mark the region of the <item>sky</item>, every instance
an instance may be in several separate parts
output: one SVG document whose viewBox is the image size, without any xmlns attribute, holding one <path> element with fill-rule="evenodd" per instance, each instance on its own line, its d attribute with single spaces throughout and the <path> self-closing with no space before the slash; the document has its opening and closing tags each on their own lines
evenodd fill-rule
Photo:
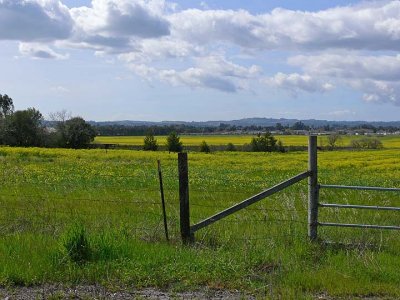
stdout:
<svg viewBox="0 0 400 300">
<path fill-rule="evenodd" d="M 240 0 L 203 1 L 187 0 L 174 1 L 152 0 L 0 0 L 0 94 L 7 94 L 14 99 L 15 109 L 38 108 L 46 118 L 50 113 L 65 110 L 89 120 L 103 121 L 128 120 L 147 120 L 151 121 L 174 120 L 190 121 L 227 120 L 255 117 L 340 120 L 400 121 L 400 1 L 346 1 L 324 0 L 314 1 L 294 0 L 290 1 Z"/>
</svg>

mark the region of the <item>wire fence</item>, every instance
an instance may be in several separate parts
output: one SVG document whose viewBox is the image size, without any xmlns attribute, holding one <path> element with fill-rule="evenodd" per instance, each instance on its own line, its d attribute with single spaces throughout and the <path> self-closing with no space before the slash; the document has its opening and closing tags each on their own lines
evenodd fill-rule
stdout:
<svg viewBox="0 0 400 300">
<path fill-rule="evenodd" d="M 83 223 L 89 231 L 100 232 L 109 230 L 122 231 L 136 238 L 148 240 L 164 240 L 163 215 L 156 164 L 145 163 L 131 168 L 126 168 L 127 162 L 120 162 L 109 161 L 96 165 L 81 158 L 78 168 L 75 161 L 58 159 L 52 161 L 32 160 L 25 162 L 8 161 L 5 157 L 0 173 L 0 235 L 8 235 L 23 232 L 59 235 L 76 222 Z M 196 233 L 196 242 L 208 245 L 232 245 L 256 242 L 272 243 L 278 241 L 285 243 L 295 240 L 307 240 L 307 185 L 303 183 L 289 188 L 282 192 L 247 208 Z M 239 169 L 210 177 L 211 169 L 198 167 L 191 169 L 189 184 L 191 221 L 196 223 L 253 195 L 287 177 L 287 172 L 274 176 L 256 168 L 254 177 L 244 177 Z M 169 235 L 172 241 L 180 241 L 179 192 L 178 172 L 175 165 L 169 164 L 163 169 L 163 177 Z M 328 219 L 333 222 L 369 219 L 381 224 L 397 222 L 397 216 L 373 212 L 339 212 L 333 208 L 327 208 L 321 212 L 321 218 Z M 322 237 L 326 231 L 330 239 L 345 241 L 366 241 L 388 239 L 400 240 L 394 233 L 378 231 L 366 233 L 350 229 L 346 231 L 330 228 L 321 228 Z M 328 200 L 339 197 L 343 203 L 356 199 L 353 192 L 324 191 L 321 196 Z M 384 200 L 372 192 L 363 192 L 371 201 Z M 385 200 L 388 205 L 399 200 L 395 196 Z M 126 174 L 130 170 L 133 174 Z"/>
</svg>

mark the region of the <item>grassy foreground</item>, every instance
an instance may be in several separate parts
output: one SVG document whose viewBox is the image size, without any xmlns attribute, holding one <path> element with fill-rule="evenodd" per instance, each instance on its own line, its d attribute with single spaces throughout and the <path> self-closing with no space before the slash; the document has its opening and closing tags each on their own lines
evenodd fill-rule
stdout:
<svg viewBox="0 0 400 300">
<path fill-rule="evenodd" d="M 254 136 L 250 135 L 182 135 L 181 140 L 185 146 L 199 146 L 202 141 L 206 141 L 210 145 L 219 146 L 231 143 L 237 146 L 242 145 L 246 143 L 249 144 Z M 144 136 L 99 136 L 95 138 L 95 143 L 104 144 L 113 144 L 139 146 L 143 145 Z M 282 141 L 285 146 L 308 146 L 308 137 L 303 135 L 277 135 L 276 138 Z M 376 136 L 382 143 L 385 148 L 395 148 L 400 149 L 400 136 Z M 342 136 L 336 145 L 343 147 L 349 146 L 351 141 L 365 138 L 365 136 Z M 328 146 L 326 135 L 319 138 L 319 144 L 322 146 Z M 166 136 L 158 136 L 157 139 L 160 145 L 164 145 L 166 142 Z"/>
<path fill-rule="evenodd" d="M 0 151 L 0 285 L 33 285 L 47 283 L 99 283 L 116 288 L 127 285 L 137 287 L 155 286 L 174 290 L 195 289 L 202 286 L 249 291 L 261 297 L 306 299 L 321 294 L 336 296 L 382 296 L 400 297 L 399 256 L 400 237 L 398 232 L 353 229 L 319 228 L 321 242 L 312 244 L 307 241 L 307 184 L 302 182 L 241 212 L 198 232 L 194 247 L 183 247 L 179 240 L 179 210 L 176 154 L 161 152 L 47 149 L 2 147 Z M 279 153 L 229 153 L 219 152 L 212 154 L 189 153 L 190 200 L 192 224 L 261 190 L 305 170 L 307 165 L 307 152 Z M 400 187 L 400 151 L 387 149 L 378 151 L 343 151 L 319 153 L 320 183 Z M 329 209 L 325 208 L 320 211 L 320 221 L 394 225 L 399 225 L 398 213 Z M 321 202 L 399 206 L 399 193 L 360 192 L 321 190 Z M 166 192 L 167 210 L 171 240 L 168 244 L 164 239 L 156 166 L 156 159 L 161 159 Z M 69 242 L 83 237 L 85 249 L 78 249 Z M 81 255 L 81 259 L 75 260 L 73 253 Z M 329 245 L 321 241 L 331 241 L 337 244 Z M 352 246 L 341 246 L 338 242 Z"/>
</svg>

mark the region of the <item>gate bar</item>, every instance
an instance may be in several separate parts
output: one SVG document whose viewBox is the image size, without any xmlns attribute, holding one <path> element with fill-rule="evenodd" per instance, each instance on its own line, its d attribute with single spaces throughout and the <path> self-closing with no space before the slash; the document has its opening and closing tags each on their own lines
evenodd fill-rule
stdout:
<svg viewBox="0 0 400 300">
<path fill-rule="evenodd" d="M 367 190 L 386 191 L 391 191 L 400 192 L 400 188 L 390 188 L 378 187 L 360 186 L 354 186 L 336 185 L 324 185 L 322 184 L 318 186 L 321 188 L 325 188 L 340 189 L 344 189 L 363 190 Z"/>
<path fill-rule="evenodd" d="M 364 209 L 381 210 L 400 211 L 400 207 L 392 207 L 378 206 L 374 206 L 356 205 L 338 204 L 328 204 L 320 203 L 319 205 L 320 207 L 337 208 L 345 208 Z"/>
<path fill-rule="evenodd" d="M 237 204 L 214 215 L 190 227 L 191 234 L 211 224 L 232 214 L 257 202 L 282 190 L 310 176 L 310 172 L 306 171 L 295 176 L 268 189 L 261 192 Z"/>
<path fill-rule="evenodd" d="M 327 226 L 342 227 L 361 228 L 380 229 L 399 230 L 400 230 L 400 226 L 387 226 L 373 225 L 355 224 L 334 223 L 333 223 L 318 223 L 319 226 Z"/>
</svg>

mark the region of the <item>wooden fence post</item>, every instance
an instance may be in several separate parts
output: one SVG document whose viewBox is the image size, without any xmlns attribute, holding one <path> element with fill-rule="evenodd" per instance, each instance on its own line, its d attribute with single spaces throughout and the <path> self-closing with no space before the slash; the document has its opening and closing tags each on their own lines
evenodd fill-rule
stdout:
<svg viewBox="0 0 400 300">
<path fill-rule="evenodd" d="M 190 231 L 190 222 L 189 199 L 189 191 L 188 170 L 188 166 L 187 153 L 178 153 L 178 159 L 179 181 L 179 188 L 180 210 L 180 225 L 181 237 L 184 244 L 189 244 L 194 241 L 194 237 Z"/>
<path fill-rule="evenodd" d="M 312 242 L 317 239 L 318 215 L 318 199 L 319 195 L 318 182 L 318 175 L 317 152 L 317 136 L 309 136 L 308 155 L 308 167 L 310 174 L 308 181 L 308 236 Z"/>
</svg>

